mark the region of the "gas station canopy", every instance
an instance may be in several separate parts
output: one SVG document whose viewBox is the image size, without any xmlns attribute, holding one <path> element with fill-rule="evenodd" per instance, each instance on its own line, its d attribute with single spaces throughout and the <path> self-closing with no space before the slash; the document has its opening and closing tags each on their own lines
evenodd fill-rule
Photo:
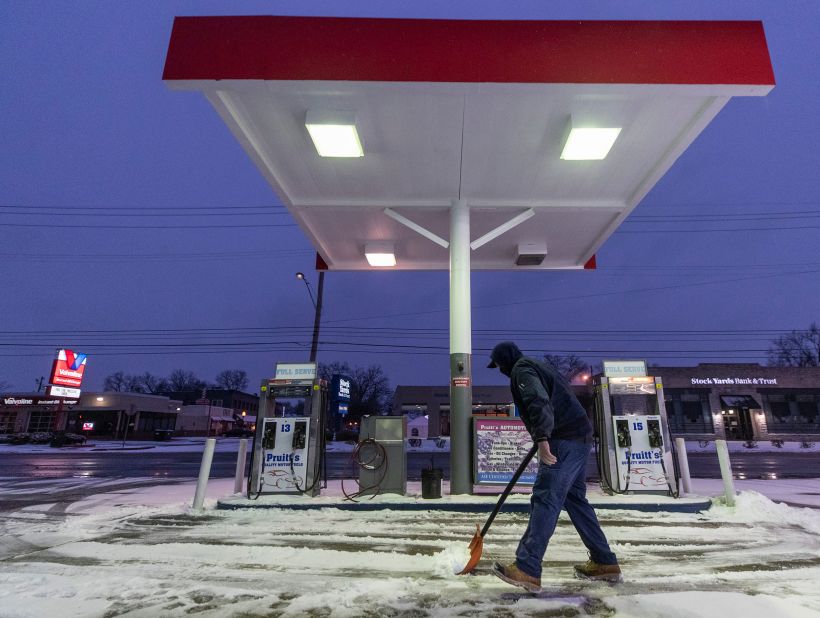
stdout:
<svg viewBox="0 0 820 618">
<path fill-rule="evenodd" d="M 373 270 L 364 253 L 395 255 L 394 269 L 448 269 L 451 207 L 455 200 L 468 204 L 472 269 L 571 269 L 592 265 L 595 252 L 732 96 L 764 96 L 775 83 L 762 25 L 758 22 L 540 21 L 466 21 L 263 16 L 259 17 L 178 17 L 173 27 L 163 78 L 172 89 L 202 91 L 251 157 L 331 270 Z M 321 156 L 317 129 L 349 137 L 347 156 Z M 569 152 L 568 141 L 601 137 L 597 152 Z"/>
</svg>

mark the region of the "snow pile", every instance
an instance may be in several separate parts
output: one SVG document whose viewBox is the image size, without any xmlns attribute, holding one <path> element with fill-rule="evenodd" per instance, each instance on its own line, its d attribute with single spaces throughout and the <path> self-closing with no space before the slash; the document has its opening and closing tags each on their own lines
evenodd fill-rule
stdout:
<svg viewBox="0 0 820 618">
<path fill-rule="evenodd" d="M 640 594 L 612 599 L 609 604 L 616 610 L 619 617 L 628 618 L 645 618 L 651 616 L 662 616 L 666 618 L 725 618 L 729 616 L 743 616 L 743 618 L 772 618 L 777 617 L 800 618 L 817 618 L 817 612 L 789 600 L 766 595 L 753 595 L 730 592 L 697 592 L 680 592 L 664 594 Z"/>
<path fill-rule="evenodd" d="M 435 560 L 432 571 L 433 575 L 443 578 L 450 578 L 459 574 L 466 566 L 471 556 L 469 548 L 469 541 L 458 543 L 448 543 L 444 550 L 435 555 Z"/>
<path fill-rule="evenodd" d="M 731 522 L 756 523 L 765 522 L 782 526 L 799 526 L 820 536 L 820 511 L 808 508 L 796 508 L 783 504 L 774 502 L 756 491 L 743 491 L 736 496 L 736 503 L 734 507 L 725 506 L 725 498 L 717 500 L 709 513 L 712 517 L 718 517 L 722 520 Z"/>
</svg>

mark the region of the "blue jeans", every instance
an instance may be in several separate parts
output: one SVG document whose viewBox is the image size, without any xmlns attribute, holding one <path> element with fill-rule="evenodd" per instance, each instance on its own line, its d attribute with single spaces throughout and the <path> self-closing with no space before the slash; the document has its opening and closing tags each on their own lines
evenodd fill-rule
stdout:
<svg viewBox="0 0 820 618">
<path fill-rule="evenodd" d="M 549 541 L 555 529 L 562 508 L 566 510 L 589 553 L 591 559 L 600 564 L 617 564 L 617 558 L 611 550 L 593 509 L 586 498 L 585 472 L 587 459 L 592 447 L 591 443 L 581 441 L 550 439 L 549 443 L 551 452 L 557 457 L 557 463 L 549 466 L 541 461 L 532 494 L 529 524 L 516 550 L 516 563 L 519 569 L 533 577 L 540 577 L 542 569 L 541 563 Z"/>
</svg>

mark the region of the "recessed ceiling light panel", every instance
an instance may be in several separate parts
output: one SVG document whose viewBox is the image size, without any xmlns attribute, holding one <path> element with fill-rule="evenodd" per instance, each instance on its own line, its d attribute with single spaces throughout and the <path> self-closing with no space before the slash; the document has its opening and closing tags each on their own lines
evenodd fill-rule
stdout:
<svg viewBox="0 0 820 618">
<path fill-rule="evenodd" d="M 311 110 L 307 112 L 305 124 L 318 153 L 321 157 L 335 157 L 354 158 L 363 156 L 363 148 L 356 129 L 355 115 L 349 112 L 320 112 Z"/>
<path fill-rule="evenodd" d="M 621 131 L 621 127 L 614 127 L 576 126 L 573 122 L 560 158 L 566 160 L 601 160 L 606 157 Z"/>
<path fill-rule="evenodd" d="M 394 249 L 391 243 L 376 242 L 372 243 L 367 243 L 365 247 L 365 257 L 370 265 L 376 267 L 391 267 L 396 265 Z"/>
</svg>

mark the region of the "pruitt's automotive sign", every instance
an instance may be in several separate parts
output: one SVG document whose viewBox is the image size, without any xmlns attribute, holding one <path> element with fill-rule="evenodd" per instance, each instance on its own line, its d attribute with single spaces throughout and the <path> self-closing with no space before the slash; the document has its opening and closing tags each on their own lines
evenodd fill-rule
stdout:
<svg viewBox="0 0 820 618">
<path fill-rule="evenodd" d="M 474 460 L 474 483 L 478 485 L 502 485 L 509 482 L 518 466 L 532 447 L 532 440 L 522 420 L 516 419 L 477 418 L 473 417 Z M 537 458 L 533 458 L 519 480 L 519 485 L 533 485 L 538 471 Z"/>
<path fill-rule="evenodd" d="M 81 386 L 83 375 L 86 365 L 87 358 L 85 354 L 80 354 L 67 349 L 59 349 L 57 358 L 54 362 L 49 383 L 54 385 L 58 385 L 78 388 Z"/>
</svg>

